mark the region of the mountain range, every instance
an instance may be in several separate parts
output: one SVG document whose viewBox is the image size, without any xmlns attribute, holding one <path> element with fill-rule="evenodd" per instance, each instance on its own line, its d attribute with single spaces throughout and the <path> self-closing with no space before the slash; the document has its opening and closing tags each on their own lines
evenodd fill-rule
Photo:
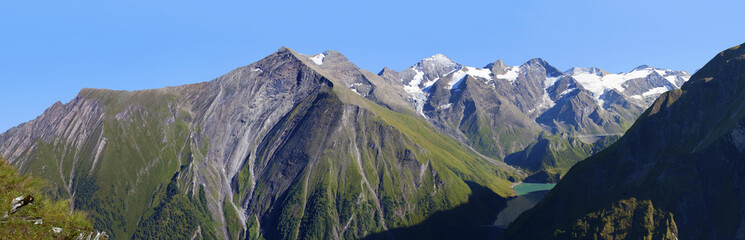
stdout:
<svg viewBox="0 0 745 240">
<path fill-rule="evenodd" d="M 574 166 L 549 194 L 532 209 L 522 214 L 505 232 L 504 239 L 739 239 L 745 237 L 745 196 L 743 172 L 745 168 L 745 144 L 744 137 L 745 122 L 745 45 L 739 45 L 719 53 L 677 90 L 672 90 L 660 95 L 638 119 L 625 135 L 608 148 Z"/>
<path fill-rule="evenodd" d="M 468 145 L 480 153 L 493 158 L 502 159 L 530 174 L 533 181 L 556 181 L 575 163 L 602 149 L 618 138 L 656 97 L 668 90 L 678 88 L 691 77 L 687 72 L 660 69 L 642 65 L 627 73 L 612 74 L 597 68 L 572 68 L 563 72 L 539 58 L 533 59 L 519 66 L 507 66 L 500 60 L 480 68 L 464 66 L 453 61 L 440 53 L 423 60 L 404 71 L 398 72 L 385 68 L 378 74 L 407 93 L 406 99 L 417 112 L 440 130 Z"/>
<path fill-rule="evenodd" d="M 501 60 L 481 68 L 462 66 L 442 55 L 434 55 L 399 73 L 386 68 L 376 74 L 359 68 L 335 50 L 307 56 L 284 47 L 266 58 L 207 82 L 151 90 L 123 91 L 84 88 L 70 103 L 56 103 L 37 118 L 0 134 L 0 156 L 24 173 L 45 178 L 52 185 L 45 190 L 57 198 L 70 198 L 72 207 L 89 212 L 94 228 L 104 230 L 115 238 L 242 238 L 294 239 L 301 238 L 480 237 L 479 225 L 488 222 L 513 194 L 511 186 L 518 181 L 558 181 L 572 165 L 613 143 L 663 90 L 676 89 L 690 77 L 687 73 L 641 66 L 628 73 L 611 74 L 601 70 L 574 68 L 562 73 L 542 59 L 533 59 L 520 66 L 506 66 Z"/>
</svg>

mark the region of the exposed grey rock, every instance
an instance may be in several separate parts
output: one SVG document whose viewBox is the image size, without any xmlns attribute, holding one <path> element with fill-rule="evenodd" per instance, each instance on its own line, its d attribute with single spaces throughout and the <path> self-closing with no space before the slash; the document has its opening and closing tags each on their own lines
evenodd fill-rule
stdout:
<svg viewBox="0 0 745 240">
<path fill-rule="evenodd" d="M 30 195 L 25 195 L 27 196 L 21 196 L 14 198 L 11 202 L 10 207 L 11 205 L 10 214 L 13 214 L 19 210 L 23 207 L 29 204 L 33 203 L 34 199 L 35 198 Z"/>
</svg>

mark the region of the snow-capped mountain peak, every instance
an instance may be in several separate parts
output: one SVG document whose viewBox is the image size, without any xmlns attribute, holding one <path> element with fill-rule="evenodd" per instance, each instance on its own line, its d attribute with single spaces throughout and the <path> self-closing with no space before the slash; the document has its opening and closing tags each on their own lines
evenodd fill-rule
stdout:
<svg viewBox="0 0 745 240">
<path fill-rule="evenodd" d="M 647 65 L 641 65 L 626 73 L 611 74 L 597 68 L 581 68 L 575 67 L 564 72 L 579 82 L 583 87 L 591 92 L 600 106 L 602 106 L 603 102 L 601 97 L 606 91 L 615 89 L 620 93 L 630 98 L 646 102 L 650 102 L 662 93 L 667 90 L 680 87 L 686 81 L 691 77 L 685 72 L 651 67 Z"/>
<path fill-rule="evenodd" d="M 442 54 L 439 53 L 432 56 L 426 58 L 422 60 L 417 64 L 418 66 L 429 65 L 433 65 L 445 67 L 453 67 L 458 65 L 457 63 L 446 56 Z"/>
<path fill-rule="evenodd" d="M 500 60 L 480 68 L 461 65 L 442 54 L 435 54 L 400 72 L 390 70 L 386 72 L 396 74 L 414 107 L 419 114 L 426 117 L 423 107 L 430 97 L 431 89 L 439 80 L 447 81 L 440 85 L 454 93 L 462 90 L 462 83 L 469 77 L 480 81 L 493 88 L 505 97 L 513 99 L 518 107 L 532 116 L 538 115 L 555 105 L 557 100 L 576 96 L 591 97 L 599 108 L 611 111 L 606 104 L 611 102 L 628 101 L 641 108 L 645 108 L 658 96 L 668 90 L 678 88 L 691 77 L 687 72 L 656 68 L 646 65 L 641 65 L 627 72 L 613 74 L 596 67 L 574 67 L 562 72 L 538 57 L 518 66 L 508 66 Z"/>
</svg>

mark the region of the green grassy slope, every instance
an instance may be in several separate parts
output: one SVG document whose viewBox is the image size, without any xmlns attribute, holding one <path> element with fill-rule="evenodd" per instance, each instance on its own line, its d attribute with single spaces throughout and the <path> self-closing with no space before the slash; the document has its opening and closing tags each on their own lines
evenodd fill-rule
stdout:
<svg viewBox="0 0 745 240">
<path fill-rule="evenodd" d="M 183 195 L 178 188 L 177 173 L 165 189 L 162 189 L 164 195 L 158 206 L 154 208 L 152 214 L 137 225 L 137 229 L 131 238 L 134 239 L 188 239 L 217 239 L 210 215 L 206 209 L 206 201 L 204 192 L 200 187 L 200 192 L 197 198 L 189 198 Z M 231 236 L 231 238 L 238 238 L 238 236 Z"/>
<path fill-rule="evenodd" d="M 76 208 L 88 211 L 96 228 L 106 230 L 115 238 L 130 237 L 137 228 L 137 223 L 145 219 L 162 200 L 163 194 L 157 194 L 160 190 L 165 189 L 173 175 L 192 161 L 199 161 L 204 152 L 196 153 L 201 149 L 192 149 L 194 145 L 189 133 L 199 131 L 190 126 L 191 116 L 188 110 L 176 107 L 179 100 L 178 95 L 164 90 L 150 90 L 133 92 L 84 89 L 78 97 L 90 101 L 94 101 L 106 108 L 101 123 L 93 126 L 94 131 L 91 135 L 96 136 L 77 146 L 62 139 L 49 143 L 37 139 L 38 147 L 32 151 L 26 152 L 31 161 L 25 170 L 33 175 L 46 177 L 53 186 L 48 190 L 63 198 L 74 197 Z M 95 150 L 102 140 L 106 139 L 103 150 L 99 153 Z"/>
<path fill-rule="evenodd" d="M 85 213 L 80 211 L 70 212 L 69 202 L 65 200 L 52 200 L 39 190 L 46 184 L 40 179 L 19 175 L 16 169 L 7 164 L 4 160 L 0 160 L 0 207 L 0 237 L 6 239 L 73 239 L 82 233 L 87 234 L 95 232 Z M 30 204 L 25 206 L 13 214 L 9 214 L 11 202 L 15 197 L 31 195 L 35 200 Z M 25 219 L 42 219 L 42 224 L 38 225 Z M 58 227 L 63 230 L 59 233 L 54 233 L 51 227 Z M 1 218 L 6 213 L 10 215 L 6 218 Z"/>
</svg>

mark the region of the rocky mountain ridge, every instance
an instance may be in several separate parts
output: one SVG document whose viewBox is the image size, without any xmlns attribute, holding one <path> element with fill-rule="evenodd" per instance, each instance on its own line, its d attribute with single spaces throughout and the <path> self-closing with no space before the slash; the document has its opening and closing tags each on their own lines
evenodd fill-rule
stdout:
<svg viewBox="0 0 745 240">
<path fill-rule="evenodd" d="M 459 88 L 467 76 L 478 79 L 491 88 L 498 94 L 505 96 L 524 114 L 533 119 L 539 118 L 566 123 L 555 112 L 546 113 L 554 107 L 573 100 L 585 103 L 598 110 L 595 114 L 602 114 L 603 110 L 612 116 L 628 119 L 624 110 L 638 112 L 650 105 L 653 100 L 665 91 L 678 88 L 691 77 L 687 72 L 655 68 L 643 64 L 627 73 L 612 74 L 598 68 L 584 68 L 574 67 L 562 72 L 538 57 L 518 66 L 507 66 L 500 60 L 480 68 L 461 65 L 441 54 L 435 54 L 400 72 L 385 68 L 377 74 L 393 82 L 400 82 L 409 95 L 408 99 L 420 115 L 431 119 L 433 113 L 426 113 L 425 107 L 432 94 L 433 86 L 441 80 L 446 89 L 455 92 L 463 91 Z M 601 128 L 589 129 L 581 123 L 568 123 L 581 126 L 572 128 L 558 128 L 551 123 L 538 121 L 542 128 L 555 132 L 575 132 L 600 134 L 623 128 Z M 436 109 L 449 108 L 450 101 L 442 104 L 428 107 Z M 586 100 L 593 100 L 594 104 Z"/>
<path fill-rule="evenodd" d="M 514 169 L 501 162 L 480 155 L 441 133 L 421 118 L 402 100 L 403 92 L 381 77 L 356 67 L 340 54 L 331 51 L 311 56 L 299 54 L 287 47 L 250 65 L 236 69 L 209 82 L 142 91 L 117 91 L 87 88 L 67 104 L 57 103 L 36 119 L 0 134 L 0 154 L 25 173 L 45 177 L 51 184 L 50 192 L 61 198 L 70 198 L 75 208 L 89 211 L 95 228 L 105 230 L 115 238 L 135 236 L 168 236 L 173 229 L 180 229 L 198 238 L 359 238 L 376 234 L 389 237 L 428 234 L 434 237 L 451 234 L 480 236 L 479 230 L 471 227 L 485 222 L 511 192 L 509 179 L 516 181 L 523 177 Z M 473 213 L 467 216 L 457 215 L 436 221 L 426 221 L 431 215 L 457 207 Z"/>
<path fill-rule="evenodd" d="M 499 60 L 482 68 L 469 67 L 457 63 L 443 55 L 439 54 L 425 59 L 401 72 L 385 68 L 377 74 L 408 94 L 404 97 L 418 113 L 442 131 L 489 157 L 500 159 L 532 175 L 550 176 L 530 180 L 555 182 L 575 163 L 591 155 L 609 144 L 628 128 L 656 96 L 669 89 L 675 89 L 690 77 L 687 73 L 641 66 L 628 73 L 612 74 L 597 68 L 575 68 L 562 72 L 540 58 L 532 59 L 519 66 L 508 66 Z M 548 137 L 555 134 L 560 137 Z"/>
</svg>

